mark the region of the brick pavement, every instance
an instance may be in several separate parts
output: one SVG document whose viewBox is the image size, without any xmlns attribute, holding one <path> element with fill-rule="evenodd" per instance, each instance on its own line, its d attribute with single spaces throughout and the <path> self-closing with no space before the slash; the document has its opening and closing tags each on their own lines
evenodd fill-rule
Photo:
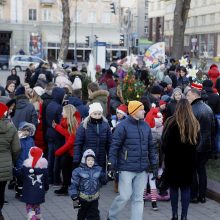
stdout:
<svg viewBox="0 0 220 220">
<path fill-rule="evenodd" d="M 67 196 L 56 196 L 53 192 L 54 188 L 52 186 L 46 196 L 46 202 L 42 206 L 42 212 L 44 220 L 77 220 L 76 215 L 77 211 L 72 209 L 72 203 L 71 199 Z M 209 200 L 204 204 L 190 204 L 188 220 L 220 220 L 220 205 L 213 200 Z M 6 220 L 26 220 L 25 204 L 19 201 L 14 198 L 14 191 L 10 191 L 6 190 L 6 198 L 9 202 L 9 204 L 4 206 L 3 212 Z M 171 214 L 170 202 L 158 202 L 159 211 L 152 211 L 150 202 L 147 202 L 144 211 L 144 220 L 170 220 Z M 112 183 L 110 183 L 106 186 L 101 189 L 100 209 L 101 215 L 101 220 L 106 220 L 107 212 L 110 206 L 113 199 L 116 195 L 113 191 Z M 129 219 L 130 211 L 130 205 L 128 204 L 120 216 L 120 220 L 125 220 Z"/>
</svg>

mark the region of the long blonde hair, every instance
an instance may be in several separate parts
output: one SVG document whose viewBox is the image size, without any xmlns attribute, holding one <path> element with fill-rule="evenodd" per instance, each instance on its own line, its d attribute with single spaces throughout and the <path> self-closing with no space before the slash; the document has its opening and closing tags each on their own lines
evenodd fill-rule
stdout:
<svg viewBox="0 0 220 220">
<path fill-rule="evenodd" d="M 197 144 L 198 138 L 198 133 L 200 129 L 200 125 L 193 113 L 192 108 L 187 99 L 182 99 L 177 103 L 176 108 L 174 115 L 174 117 L 176 121 L 179 128 L 181 141 L 182 143 L 186 143 L 188 142 L 193 145 Z"/>
<path fill-rule="evenodd" d="M 67 106 L 66 104 L 63 108 L 63 111 L 65 111 L 67 120 L 68 128 L 69 133 L 72 134 L 72 133 L 75 134 L 76 132 L 77 127 L 78 129 L 79 124 L 75 116 L 74 115 L 77 110 L 76 109 L 73 105 L 69 104 Z"/>
</svg>

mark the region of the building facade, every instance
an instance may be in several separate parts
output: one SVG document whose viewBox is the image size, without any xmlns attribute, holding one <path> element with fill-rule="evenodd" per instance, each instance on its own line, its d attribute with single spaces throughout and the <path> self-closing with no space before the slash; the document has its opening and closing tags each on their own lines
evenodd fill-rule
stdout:
<svg viewBox="0 0 220 220">
<path fill-rule="evenodd" d="M 0 6 L 0 54 L 12 55 L 18 53 L 21 49 L 27 54 L 31 54 L 39 56 L 45 59 L 49 59 L 56 60 L 58 56 L 62 33 L 62 23 L 63 19 L 61 1 L 57 0 L 8 0 L 4 6 Z M 75 47 L 75 35 L 77 40 L 77 59 L 84 61 L 88 59 L 89 54 L 92 49 L 93 44 L 96 40 L 107 43 L 107 57 L 110 61 L 117 57 L 118 52 L 124 56 L 126 55 L 127 51 L 126 45 L 120 45 L 120 35 L 122 32 L 121 22 L 122 18 L 122 8 L 119 1 L 105 0 L 72 0 L 70 3 L 70 9 L 71 29 L 69 49 L 67 59 L 72 61 Z M 135 26 L 135 23 L 133 19 L 130 26 L 132 34 L 136 30 L 140 30 Z M 131 17 L 128 19 L 134 18 L 137 13 L 137 6 L 134 13 L 131 9 Z M 110 4 L 113 3 L 114 11 Z M 85 41 L 89 38 L 89 43 Z M 132 1 L 136 3 L 136 0 Z"/>
<path fill-rule="evenodd" d="M 192 56 L 201 57 L 205 56 L 211 58 L 216 56 L 220 56 L 220 0 L 192 0 L 187 22 L 186 26 L 184 43 L 185 53 Z M 168 55 L 170 54 L 172 49 L 173 33 L 173 21 L 175 5 L 175 0 L 166 1 L 162 0 L 154 0 L 149 2 L 149 9 L 148 13 L 149 17 L 149 39 L 155 42 L 162 41 L 166 41 L 166 51 Z"/>
</svg>

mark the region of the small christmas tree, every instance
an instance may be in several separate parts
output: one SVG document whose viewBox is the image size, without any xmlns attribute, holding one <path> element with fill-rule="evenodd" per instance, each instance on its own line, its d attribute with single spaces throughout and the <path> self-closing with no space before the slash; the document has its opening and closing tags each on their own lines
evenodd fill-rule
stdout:
<svg viewBox="0 0 220 220">
<path fill-rule="evenodd" d="M 135 79 L 135 75 L 133 73 L 132 69 L 130 69 L 129 68 L 128 73 L 125 77 L 122 84 L 122 92 L 124 99 L 127 105 L 129 101 L 134 100 L 140 100 L 145 90 L 145 86 L 144 83 L 137 79 Z"/>
</svg>

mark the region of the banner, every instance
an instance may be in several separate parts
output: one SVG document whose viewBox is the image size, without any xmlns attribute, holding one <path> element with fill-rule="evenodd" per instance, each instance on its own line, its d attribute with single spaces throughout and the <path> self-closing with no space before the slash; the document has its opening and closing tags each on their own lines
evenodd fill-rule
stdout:
<svg viewBox="0 0 220 220">
<path fill-rule="evenodd" d="M 42 58 L 43 56 L 42 38 L 41 34 L 37 32 L 35 33 L 30 33 L 30 37 L 29 48 L 30 55 L 36 56 Z"/>
<path fill-rule="evenodd" d="M 145 51 L 144 59 L 146 66 L 150 67 L 154 66 L 158 66 L 160 64 L 165 62 L 165 42 L 159 42 L 155 44 L 154 44 L 148 48 L 146 52 Z"/>
</svg>

